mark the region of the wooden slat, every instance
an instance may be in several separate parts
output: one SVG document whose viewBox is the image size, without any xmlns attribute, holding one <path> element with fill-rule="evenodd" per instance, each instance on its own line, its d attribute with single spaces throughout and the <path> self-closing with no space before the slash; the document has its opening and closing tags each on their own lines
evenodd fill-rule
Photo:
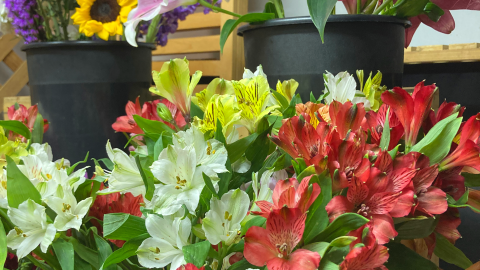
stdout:
<svg viewBox="0 0 480 270">
<path fill-rule="evenodd" d="M 15 72 L 20 66 L 23 62 L 23 60 L 13 51 L 11 51 L 4 59 L 3 61 L 11 70 Z"/>
<path fill-rule="evenodd" d="M 159 47 L 151 54 L 156 55 L 180 54 L 187 53 L 192 53 L 213 52 L 220 51 L 220 38 L 219 34 L 214 36 L 207 36 L 186 38 L 170 39 L 165 47 Z"/>
<path fill-rule="evenodd" d="M 17 70 L 7 81 L 0 89 L 0 108 L 3 108 L 3 105 L 4 97 L 12 96 L 16 96 L 21 89 L 28 83 L 28 74 L 27 63 L 25 60 L 20 66 Z"/>
<path fill-rule="evenodd" d="M 28 108 L 29 107 L 31 106 L 31 100 L 30 96 L 14 96 L 12 97 L 5 97 L 4 100 L 3 107 L 4 119 L 6 120 L 8 117 L 8 108 L 16 103 L 21 104 Z"/>
<path fill-rule="evenodd" d="M 20 40 L 20 38 L 19 38 L 13 34 L 7 34 L 0 37 L 0 61 L 2 61 L 10 52 L 16 45 Z"/>
<path fill-rule="evenodd" d="M 202 11 L 201 13 L 197 13 L 187 16 L 186 20 L 182 21 L 179 21 L 178 29 L 176 30 L 180 31 L 187 30 L 192 30 L 221 27 L 220 20 L 220 13 L 217 13 L 211 12 L 205 15 Z"/>
<path fill-rule="evenodd" d="M 411 47 L 411 51 L 417 51 L 415 52 L 426 51 L 437 51 L 448 50 L 449 48 L 449 46 L 447 45 L 430 45 L 428 46 L 423 46 L 415 47 Z"/>
<path fill-rule="evenodd" d="M 406 52 L 404 60 L 405 64 L 427 63 L 446 62 L 461 62 L 480 61 L 480 49 L 461 49 L 459 50 L 452 50 L 434 51 Z"/>
<path fill-rule="evenodd" d="M 189 67 L 191 75 L 192 75 L 198 70 L 202 71 L 203 76 L 219 76 L 220 74 L 221 67 L 220 62 L 219 60 L 199 60 L 197 61 L 189 61 Z M 164 62 L 152 62 L 152 70 L 154 70 L 159 71 L 161 68 Z"/>
<path fill-rule="evenodd" d="M 453 44 L 449 45 L 449 49 L 452 50 L 470 49 L 475 49 L 480 48 L 480 43 L 465 43 L 463 44 Z"/>
</svg>

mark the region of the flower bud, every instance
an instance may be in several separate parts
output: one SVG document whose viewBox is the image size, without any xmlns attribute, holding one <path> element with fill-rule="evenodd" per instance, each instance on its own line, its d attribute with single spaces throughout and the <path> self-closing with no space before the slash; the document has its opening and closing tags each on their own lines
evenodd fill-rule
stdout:
<svg viewBox="0 0 480 270">
<path fill-rule="evenodd" d="M 169 123 L 173 121 L 173 119 L 172 115 L 170 111 L 166 105 L 162 103 L 158 103 L 157 106 L 157 113 L 161 119 Z"/>
</svg>

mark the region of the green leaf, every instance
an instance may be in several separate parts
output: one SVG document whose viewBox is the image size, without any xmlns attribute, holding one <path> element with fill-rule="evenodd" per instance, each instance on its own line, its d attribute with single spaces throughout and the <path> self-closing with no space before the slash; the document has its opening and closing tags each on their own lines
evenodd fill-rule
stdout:
<svg viewBox="0 0 480 270">
<path fill-rule="evenodd" d="M 41 204 L 41 195 L 32 183 L 18 168 L 14 161 L 8 156 L 6 156 L 7 166 L 7 190 L 9 191 L 7 195 L 8 205 L 13 208 L 17 208 L 20 204 L 29 199 L 30 199 L 39 204 Z"/>
<path fill-rule="evenodd" d="M 461 174 L 464 178 L 466 188 L 467 187 L 480 187 L 480 174 L 472 174 L 466 173 L 461 173 Z"/>
<path fill-rule="evenodd" d="M 324 0 L 320 1 L 316 0 L 307 0 L 309 11 L 311 17 L 313 22 L 317 28 L 319 32 L 323 44 L 324 41 L 324 29 L 327 22 L 328 18 L 336 4 L 338 0 Z"/>
<path fill-rule="evenodd" d="M 62 269 L 69 270 L 73 270 L 74 268 L 74 251 L 73 246 L 71 243 L 64 240 L 61 238 L 59 238 L 53 242 L 52 245 L 55 252 L 56 257 L 57 257 Z"/>
<path fill-rule="evenodd" d="M 8 251 L 7 247 L 6 234 L 3 224 L 3 222 L 0 222 L 0 265 L 4 265 L 4 264 L 6 260 Z"/>
<path fill-rule="evenodd" d="M 105 166 L 106 166 L 108 170 L 113 171 L 114 167 L 114 163 L 109 159 L 107 158 L 104 158 L 97 160 L 103 162 Z"/>
<path fill-rule="evenodd" d="M 182 250 L 185 258 L 185 262 L 194 264 L 195 266 L 199 268 L 203 266 L 210 250 L 211 246 L 210 242 L 206 241 L 202 241 L 195 244 L 188 245 L 183 247 Z"/>
<path fill-rule="evenodd" d="M 350 249 L 347 245 L 346 247 L 331 247 L 327 248 L 327 250 L 324 256 L 321 260 L 319 269 L 338 269 L 338 265 L 343 262 L 345 256 L 349 253 Z"/>
<path fill-rule="evenodd" d="M 269 153 L 271 142 L 268 136 L 270 133 L 273 126 L 271 124 L 269 128 L 268 128 L 260 134 L 256 138 L 248 147 L 245 152 L 245 157 L 251 162 L 251 166 L 249 172 L 250 173 L 255 172 L 261 169 L 263 164 Z"/>
<path fill-rule="evenodd" d="M 258 269 L 258 266 L 251 265 L 245 258 L 235 263 L 227 269 L 230 270 L 245 270 L 250 268 L 251 269 Z"/>
<path fill-rule="evenodd" d="M 440 19 L 444 14 L 445 13 L 442 8 L 431 2 L 428 2 L 424 9 L 424 12 L 429 18 L 431 20 L 434 22 L 438 22 Z"/>
<path fill-rule="evenodd" d="M 153 175 L 147 175 L 142 167 L 140 160 L 140 156 L 136 155 L 135 158 L 136 164 L 138 168 L 143 181 L 145 186 L 146 190 L 145 198 L 148 200 L 152 200 L 155 189 Z M 148 169 L 148 168 L 149 167 L 145 168 Z"/>
<path fill-rule="evenodd" d="M 304 170 L 297 176 L 297 180 L 300 182 L 301 181 L 305 178 L 312 175 L 315 175 L 316 173 L 314 165 L 311 165 Z"/>
<path fill-rule="evenodd" d="M 32 132 L 32 143 L 37 143 L 41 144 L 43 143 L 44 127 L 44 120 L 41 114 L 37 112 L 37 116 L 35 120 L 34 125 Z"/>
<path fill-rule="evenodd" d="M 314 95 L 313 96 L 313 92 L 310 92 L 310 102 L 315 103 L 317 103 L 317 101 Z"/>
<path fill-rule="evenodd" d="M 325 253 L 330 245 L 330 243 L 326 242 L 316 242 L 304 246 L 304 247 L 301 248 L 304 249 L 316 252 L 323 258 Z"/>
<path fill-rule="evenodd" d="M 81 258 L 78 254 L 75 253 L 74 256 L 74 262 L 75 262 L 74 266 L 74 270 L 92 270 L 92 266 L 88 263 L 82 259 Z"/>
<path fill-rule="evenodd" d="M 458 201 L 455 201 L 455 200 L 451 195 L 447 194 L 447 199 L 448 205 L 449 207 L 458 208 L 469 208 L 478 213 L 480 210 L 473 206 L 467 203 L 469 195 L 469 191 L 468 188 Z"/>
<path fill-rule="evenodd" d="M 285 168 L 285 160 L 286 154 L 282 154 L 279 151 L 280 156 L 275 160 L 273 164 L 269 167 L 267 169 L 275 171 L 277 171 L 281 170 Z M 274 154 L 270 155 L 271 156 Z M 275 153 L 277 153 L 276 151 Z"/>
<path fill-rule="evenodd" d="M 266 222 L 266 218 L 259 216 L 255 216 L 246 222 L 246 223 L 241 229 L 241 234 L 244 235 L 245 235 L 248 230 L 249 229 L 254 226 L 261 227 L 263 227 L 264 226 Z"/>
<path fill-rule="evenodd" d="M 296 174 L 299 175 L 305 170 L 307 169 L 307 166 L 303 158 L 295 158 L 295 160 L 292 160 L 292 165 L 294 168 Z"/>
<path fill-rule="evenodd" d="M 131 239 L 124 243 L 124 245 L 119 249 L 115 251 L 110 255 L 106 259 L 103 263 L 102 268 L 100 269 L 105 269 L 109 266 L 115 264 L 120 263 L 126 259 L 128 258 L 136 255 L 136 252 L 141 243 L 151 235 L 148 234 L 143 234 L 141 235 Z"/>
<path fill-rule="evenodd" d="M 127 241 L 134 238 L 144 234 L 148 233 L 145 224 L 145 220 L 139 217 L 128 214 L 120 213 L 114 213 L 112 214 L 105 214 L 103 227 L 104 231 L 104 237 L 108 239 L 119 240 L 123 240 Z"/>
<path fill-rule="evenodd" d="M 239 158 L 240 159 L 245 152 L 248 147 L 252 144 L 259 135 L 258 133 L 254 133 L 231 144 L 226 145 L 226 147 L 231 164 L 232 163 L 236 162 Z"/>
<path fill-rule="evenodd" d="M 97 234 L 93 233 L 96 246 L 97 246 L 99 264 L 103 265 L 107 258 L 112 254 L 112 250 L 111 247 L 108 242 Z M 110 270 L 115 270 L 117 269 L 116 265 L 111 264 L 113 265 L 111 265 L 107 267 L 102 267 L 103 269 Z"/>
<path fill-rule="evenodd" d="M 27 139 L 31 139 L 31 133 L 27 126 L 23 123 L 19 121 L 13 120 L 0 120 L 0 126 L 1 126 L 5 129 L 12 131 L 17 134 L 21 135 Z"/>
<path fill-rule="evenodd" d="M 68 242 L 72 243 L 76 254 L 83 260 L 91 265 L 96 269 L 97 269 L 101 266 L 100 265 L 98 261 L 98 255 L 96 251 L 85 246 L 79 243 L 77 239 L 73 238 L 70 238 Z"/>
<path fill-rule="evenodd" d="M 202 172 L 203 178 L 206 185 L 206 186 L 209 190 L 216 198 L 220 199 L 220 198 L 217 193 L 213 185 L 212 181 L 209 176 Z"/>
<path fill-rule="evenodd" d="M 202 227 L 202 224 L 199 223 L 193 226 L 192 227 L 192 233 L 197 237 L 200 239 L 205 240 L 206 238 L 205 233 Z"/>
<path fill-rule="evenodd" d="M 275 14 L 275 18 L 279 18 L 277 13 L 276 10 L 275 6 L 273 2 L 267 2 L 265 5 L 265 7 L 263 13 L 271 13 Z"/>
<path fill-rule="evenodd" d="M 397 1 L 395 5 L 389 10 L 389 14 L 396 15 L 397 17 L 406 18 L 414 17 L 423 13 L 426 6 L 429 2 L 432 2 L 429 0 L 418 0 L 414 1 Z"/>
<path fill-rule="evenodd" d="M 318 182 L 321 188 L 321 192 L 315 201 L 309 209 L 307 216 L 304 234 L 303 237 L 305 243 L 309 243 L 327 227 L 329 223 L 328 214 L 325 208 L 328 203 L 332 198 L 332 186 L 331 179 L 326 171 L 323 175 L 318 176 L 319 182 Z"/>
<path fill-rule="evenodd" d="M 466 257 L 464 253 L 448 241 L 445 237 L 440 234 L 436 233 L 436 244 L 434 252 L 438 257 L 448 263 L 453 264 L 464 269 L 466 269 L 472 265 L 472 262 Z"/>
<path fill-rule="evenodd" d="M 133 115 L 133 117 L 138 126 L 145 132 L 153 133 L 162 134 L 162 132 L 173 133 L 175 132 L 167 125 L 162 122 L 159 121 L 149 120 L 137 115 Z"/>
<path fill-rule="evenodd" d="M 154 146 L 153 160 L 156 161 L 158 160 L 159 155 L 162 151 L 164 148 L 163 137 L 163 133 L 161 133 L 159 138 L 156 142 Z"/>
<path fill-rule="evenodd" d="M 299 94 L 298 94 L 292 98 L 289 105 L 282 113 L 284 119 L 289 118 L 290 118 L 296 115 L 296 105 L 300 99 L 300 103 L 301 103 L 301 99 Z"/>
<path fill-rule="evenodd" d="M 204 113 L 195 103 L 191 102 L 190 115 L 193 120 L 195 116 L 199 118 L 199 119 L 203 119 L 204 115 Z"/>
<path fill-rule="evenodd" d="M 379 144 L 380 149 L 384 151 L 388 150 L 390 142 L 390 132 L 389 121 L 389 117 L 386 117 L 384 125 L 383 132 L 381 137 L 380 146 Z M 390 108 L 388 108 L 387 113 L 386 115 L 389 116 L 390 114 L 389 115 Z"/>
<path fill-rule="evenodd" d="M 462 121 L 462 117 L 457 118 L 458 112 L 437 123 L 427 134 L 424 138 L 410 149 L 411 152 L 419 152 L 426 155 L 430 158 L 430 163 L 434 164 L 439 162 L 449 153 L 451 144 L 453 140 L 457 133 Z"/>
<path fill-rule="evenodd" d="M 354 241 L 358 238 L 357 237 L 351 236 L 342 236 L 333 240 L 330 244 L 331 247 L 343 247 L 348 246 Z"/>
<path fill-rule="evenodd" d="M 329 226 L 316 237 L 314 238 L 314 242 L 329 242 L 340 236 L 344 236 L 350 232 L 350 231 L 355 230 L 366 224 L 369 220 L 364 217 L 354 213 L 345 213 L 336 218 Z"/>
<path fill-rule="evenodd" d="M 222 128 L 223 130 L 221 123 L 219 119 L 217 119 L 217 127 L 216 129 L 214 138 L 219 141 L 225 145 L 226 145 L 226 140 L 223 133 Z"/>
<path fill-rule="evenodd" d="M 283 95 L 276 91 L 272 90 L 271 92 L 274 96 L 276 100 L 280 103 L 281 109 L 282 111 L 288 108 L 289 107 L 289 103 L 288 101 Z"/>
<path fill-rule="evenodd" d="M 67 174 L 70 175 L 73 171 L 74 173 L 75 168 L 80 164 L 83 164 L 87 162 L 89 154 L 89 153 L 88 151 L 83 161 L 79 161 L 73 165 L 69 168 L 67 170 Z"/>
<path fill-rule="evenodd" d="M 227 161 L 225 166 L 228 171 L 228 172 L 218 174 L 219 178 L 218 184 L 219 188 L 218 192 L 218 196 L 220 199 L 223 195 L 224 194 L 228 192 L 228 189 L 230 181 L 232 178 L 232 172 L 233 172 L 230 161 L 229 161 L 227 157 Z"/>
<path fill-rule="evenodd" d="M 401 239 L 417 239 L 426 237 L 430 235 L 434 231 L 439 219 L 437 218 L 427 218 L 429 219 L 416 220 L 412 220 L 396 224 L 395 225 L 395 229 L 398 233 L 396 238 Z"/>
<path fill-rule="evenodd" d="M 389 258 L 385 265 L 389 270 L 399 270 L 412 269 L 433 270 L 437 270 L 438 268 L 434 263 L 418 254 L 402 244 L 394 242 L 390 242 L 386 245 L 389 250 Z"/>
<path fill-rule="evenodd" d="M 240 23 L 247 22 L 261 22 L 276 18 L 275 17 L 275 14 L 269 13 L 251 13 L 244 15 L 237 19 L 238 20 L 231 19 L 227 20 L 223 26 L 221 30 L 220 37 L 220 48 L 222 54 L 223 52 L 223 48 L 229 36 L 233 31 Z"/>
</svg>

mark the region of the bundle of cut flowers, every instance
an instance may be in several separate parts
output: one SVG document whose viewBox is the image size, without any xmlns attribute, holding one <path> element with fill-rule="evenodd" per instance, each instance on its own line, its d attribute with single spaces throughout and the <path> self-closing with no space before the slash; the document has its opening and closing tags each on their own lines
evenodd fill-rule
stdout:
<svg viewBox="0 0 480 270">
<path fill-rule="evenodd" d="M 118 117 L 113 128 L 130 136 L 129 154 L 106 143 L 108 158 L 96 161 L 95 174 L 90 180 L 85 178 L 85 169 L 75 170 L 60 161 L 53 162 L 46 145 L 31 144 L 27 134 L 26 152 L 19 158 L 6 157 L 6 188 L 2 194 L 5 202 L 0 212 L 7 237 L 1 245 L 3 258 L 9 251 L 22 261 L 44 269 L 146 269 L 283 269 L 438 269 L 433 256 L 465 269 L 475 269 L 471 261 L 453 245 L 460 236 L 458 208 L 467 207 L 480 212 L 480 193 L 472 188 L 480 185 L 480 157 L 479 152 L 480 114 L 463 121 L 463 106 L 444 102 L 436 112 L 430 109 L 437 86 L 419 83 L 412 94 L 400 88 L 388 90 L 381 85 L 381 72 L 367 78 L 361 70 L 357 72 L 360 86 L 349 73 L 325 74 L 325 92 L 319 97 L 311 94 L 310 101 L 303 103 L 295 93 L 299 83 L 293 80 L 280 82 L 272 90 L 261 67 L 254 73 L 247 69 L 241 81 L 214 80 L 201 92 L 192 94 L 203 73 L 190 73 L 187 59 L 175 59 L 165 63 L 159 72 L 153 71 L 155 86 L 150 90 L 164 99 L 143 104 L 130 102 L 126 106 L 127 115 Z M 426 250 L 412 248 L 421 244 Z"/>
</svg>

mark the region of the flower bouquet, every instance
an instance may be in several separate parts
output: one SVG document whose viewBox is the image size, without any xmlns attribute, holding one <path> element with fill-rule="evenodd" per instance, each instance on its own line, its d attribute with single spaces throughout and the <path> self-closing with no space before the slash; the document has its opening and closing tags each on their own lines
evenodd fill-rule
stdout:
<svg viewBox="0 0 480 270">
<path fill-rule="evenodd" d="M 470 188 L 480 185 L 479 114 L 462 123 L 463 106 L 444 102 L 436 112 L 430 108 L 437 86 L 418 83 L 412 95 L 399 87 L 389 90 L 382 86 L 382 73 L 367 76 L 361 71 L 356 72 L 361 85 L 348 73 L 324 74 L 325 92 L 319 98 L 311 94 L 310 101 L 303 103 L 295 92 L 299 84 L 293 80 L 280 82 L 271 90 L 261 66 L 254 74 L 247 69 L 241 81 L 213 80 L 204 91 L 191 95 L 202 74 L 198 70 L 191 78 L 187 59 L 173 59 L 152 75 L 156 86 L 150 90 L 165 99 L 144 104 L 129 102 L 126 116 L 120 116 L 112 127 L 131 136 L 130 154 L 106 144 L 108 158 L 95 161 L 95 175 L 88 180 L 84 169 L 75 170 L 79 163 L 70 166 L 63 160 L 53 162 L 48 145 L 31 143 L 29 132 L 20 122 L 0 122 L 2 126 L 27 138 L 23 152 L 15 157 L 7 154 L 0 194 L 4 201 L 0 213 L 7 238 L 1 238 L 1 261 L 7 257 L 7 249 L 24 263 L 30 263 L 41 269 L 130 269 L 159 268 L 176 270 L 193 269 L 439 269 L 430 259 L 434 256 L 465 269 L 475 269 L 471 261 L 453 245 L 460 235 L 457 229 L 460 222 L 458 208 L 467 207 L 480 212 L 479 191 Z M 427 249 L 420 256 L 414 247 L 418 243 Z"/>
</svg>

